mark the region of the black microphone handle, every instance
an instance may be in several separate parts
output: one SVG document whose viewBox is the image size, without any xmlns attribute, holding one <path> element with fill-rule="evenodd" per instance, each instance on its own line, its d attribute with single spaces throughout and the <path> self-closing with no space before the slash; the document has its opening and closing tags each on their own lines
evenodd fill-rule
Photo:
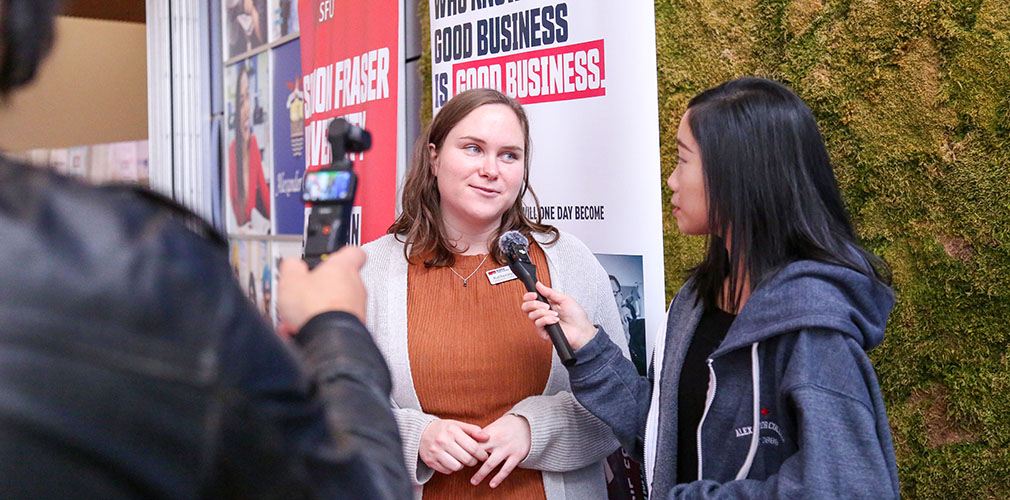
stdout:
<svg viewBox="0 0 1010 500">
<path fill-rule="evenodd" d="M 556 350 L 561 361 L 564 366 L 572 366 L 576 364 L 577 360 L 572 349 L 559 324 L 548 324 L 545 328 Z"/>
<path fill-rule="evenodd" d="M 573 366 L 577 361 L 573 351 L 559 324 L 547 324 L 545 328 L 558 354 L 560 360 L 564 366 Z M 549 304 L 549 301 L 541 294 L 535 288 L 536 278 L 530 274 L 523 264 L 523 263 L 510 260 L 509 264 L 512 269 L 514 274 L 522 281 L 527 291 L 536 292 L 539 301 Z"/>
</svg>

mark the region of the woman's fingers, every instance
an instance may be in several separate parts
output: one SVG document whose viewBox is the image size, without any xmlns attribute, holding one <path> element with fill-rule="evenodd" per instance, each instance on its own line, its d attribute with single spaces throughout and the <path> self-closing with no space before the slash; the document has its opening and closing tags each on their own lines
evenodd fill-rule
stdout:
<svg viewBox="0 0 1010 500">
<path fill-rule="evenodd" d="M 480 484 L 489 474 L 500 466 L 500 470 L 489 482 L 489 487 L 494 488 L 501 484 L 524 458 L 529 454 L 531 447 L 531 432 L 528 422 L 524 417 L 513 414 L 506 414 L 484 428 L 492 438 L 484 446 L 490 450 L 490 455 L 483 465 L 471 479 L 471 483 L 475 485 Z"/>
<path fill-rule="evenodd" d="M 558 318 L 560 314 L 556 311 L 544 308 L 535 308 L 528 312 L 528 316 L 530 320 L 535 321 L 541 318 L 547 317 Z"/>
<path fill-rule="evenodd" d="M 560 319 L 555 315 L 547 315 L 542 317 L 535 320 L 534 322 L 537 327 L 545 329 L 548 325 L 560 323 Z"/>
<path fill-rule="evenodd" d="M 441 452 L 436 455 L 435 460 L 430 463 L 426 462 L 427 465 L 437 472 L 448 475 L 459 469 L 459 467 L 455 468 L 452 467 L 460 465 L 447 453 Z"/>
<path fill-rule="evenodd" d="M 535 324 L 538 334 L 544 338 L 548 338 L 544 327 L 553 324 L 560 324 L 572 348 L 577 349 L 582 347 L 596 335 L 596 328 L 590 320 L 582 306 L 572 298 L 537 281 L 536 286 L 539 293 L 549 301 L 550 305 L 538 300 L 537 295 L 531 292 L 524 294 L 521 308 Z"/>
<path fill-rule="evenodd" d="M 521 304 L 521 310 L 528 313 L 535 310 L 546 309 L 550 308 L 549 304 L 537 300 L 535 294 L 532 299 L 525 301 Z"/>
<path fill-rule="evenodd" d="M 470 467 L 477 465 L 478 461 L 471 452 L 464 448 L 463 443 L 455 442 L 446 446 L 445 451 L 447 453 L 454 459 L 458 466 L 452 470 L 456 471 L 461 469 L 463 465 Z M 471 440 L 470 440 L 475 445 L 477 444 Z"/>
<path fill-rule="evenodd" d="M 550 338 L 544 328 L 545 324 L 557 323 L 559 319 L 556 312 L 549 310 L 543 310 L 537 309 L 528 314 L 530 320 L 534 322 L 534 324 L 537 328 L 536 330 L 539 336 L 546 340 Z"/>
<path fill-rule="evenodd" d="M 470 481 L 472 485 L 477 485 L 481 483 L 487 475 L 495 469 L 506 457 L 508 453 L 498 450 L 494 450 L 479 470 L 472 477 Z"/>
<path fill-rule="evenodd" d="M 476 441 L 481 442 L 485 442 L 489 439 L 489 435 L 479 426 L 462 422 L 457 422 L 459 429 Z"/>
<path fill-rule="evenodd" d="M 458 421 L 437 419 L 429 424 L 422 434 L 419 446 L 419 458 L 431 468 L 443 474 L 448 474 L 462 469 L 464 465 L 475 466 L 478 462 L 487 458 L 487 453 L 480 444 L 488 439 L 487 433 L 477 426 Z"/>
<path fill-rule="evenodd" d="M 468 466 L 472 466 L 476 465 L 476 461 L 483 461 L 487 459 L 488 455 L 479 442 L 485 442 L 489 436 L 480 428 L 476 426 L 465 427 L 461 426 L 457 431 L 456 440 L 455 444 L 471 458 L 475 460 L 472 463 L 466 462 Z"/>
<path fill-rule="evenodd" d="M 533 301 L 524 302 L 521 306 L 521 310 L 527 314 L 530 320 L 534 322 L 539 327 L 543 327 L 546 323 L 539 321 L 543 318 L 552 318 L 557 321 L 558 316 L 557 312 L 550 309 L 548 304 L 539 301 L 534 299 Z M 546 332 L 538 330 L 541 336 L 546 338 Z"/>
<path fill-rule="evenodd" d="M 515 455 L 510 455 L 506 460 L 497 475 L 490 481 L 489 485 L 491 488 L 495 488 L 504 481 L 515 468 L 520 461 L 520 459 Z"/>
<path fill-rule="evenodd" d="M 557 302 L 566 297 L 565 295 L 545 285 L 541 282 L 537 280 L 536 287 L 537 291 L 542 295 L 551 303 Z"/>
</svg>

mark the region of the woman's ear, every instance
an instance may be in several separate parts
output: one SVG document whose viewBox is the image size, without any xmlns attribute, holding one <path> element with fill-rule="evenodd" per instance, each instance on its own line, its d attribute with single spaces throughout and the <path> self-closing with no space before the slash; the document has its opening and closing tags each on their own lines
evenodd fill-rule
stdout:
<svg viewBox="0 0 1010 500">
<path fill-rule="evenodd" d="M 437 177 L 438 163 L 438 151 L 433 143 L 428 143 L 428 149 L 431 172 L 433 176 Z"/>
</svg>

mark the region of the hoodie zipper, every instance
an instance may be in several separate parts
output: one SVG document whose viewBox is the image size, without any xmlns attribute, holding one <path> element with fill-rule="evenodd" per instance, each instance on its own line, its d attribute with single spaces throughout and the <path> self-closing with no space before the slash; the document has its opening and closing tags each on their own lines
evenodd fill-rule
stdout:
<svg viewBox="0 0 1010 500">
<path fill-rule="evenodd" d="M 647 421 L 643 437 L 643 460 L 647 477 L 652 474 L 650 467 L 654 467 L 654 464 L 650 464 L 651 460 L 650 460 L 648 451 L 646 449 L 650 434 L 648 422 L 648 413 L 647 416 Z M 653 379 L 650 383 L 653 391 L 658 391 L 657 383 L 658 379 L 656 372 L 657 368 L 655 364 L 657 347 L 654 345 L 650 362 L 652 364 L 653 374 Z M 651 481 L 647 481 L 647 488 L 652 488 Z M 651 401 L 654 395 L 650 394 L 650 411 L 651 409 Z M 648 374 L 648 364 L 645 372 Z M 665 342 L 665 335 L 662 340 Z"/>
<path fill-rule="evenodd" d="M 716 394 L 717 381 L 713 365 L 713 359 L 709 358 L 707 362 L 710 378 L 710 385 L 707 392 L 706 402 L 702 416 L 697 428 L 696 435 L 696 439 L 698 463 L 698 469 L 697 480 L 703 479 L 702 474 L 703 470 L 702 463 L 702 426 Z"/>
</svg>

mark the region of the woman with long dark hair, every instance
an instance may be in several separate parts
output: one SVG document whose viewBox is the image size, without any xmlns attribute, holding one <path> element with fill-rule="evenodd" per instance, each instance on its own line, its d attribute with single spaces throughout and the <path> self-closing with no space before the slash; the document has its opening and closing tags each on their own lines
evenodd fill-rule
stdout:
<svg viewBox="0 0 1010 500">
<path fill-rule="evenodd" d="M 583 313 L 577 301 L 542 284 L 537 287 L 554 304 L 554 313 L 528 293 L 522 307 L 539 328 L 560 321 L 580 362 L 569 370 L 574 394 L 584 406 L 612 427 L 626 449 L 638 451 L 645 464 L 652 498 L 898 498 L 899 490 L 892 440 L 876 376 L 865 351 L 880 344 L 894 299 L 882 261 L 860 247 L 845 210 L 824 143 L 810 109 L 785 86 L 762 78 L 739 78 L 703 92 L 692 99 L 678 129 L 678 165 L 669 178 L 674 215 L 681 233 L 708 236 L 708 251 L 670 305 L 666 328 L 653 353 L 653 380 L 638 376 L 634 368 Z"/>
<path fill-rule="evenodd" d="M 604 459 L 619 446 L 612 430 L 578 403 L 570 391 L 568 377 L 550 343 L 540 340 L 519 308 L 525 290 L 519 280 L 497 280 L 505 259 L 496 242 L 505 231 L 518 230 L 530 240 L 529 253 L 540 278 L 587 303 L 590 317 L 614 335 L 611 345 L 625 357 L 627 348 L 606 272 L 581 241 L 551 226 L 526 218 L 522 200 L 528 192 L 535 202 L 529 183 L 530 149 L 529 124 L 525 111 L 516 101 L 495 90 L 479 89 L 459 93 L 440 110 L 418 143 L 403 189 L 402 212 L 385 236 L 364 246 L 369 258 L 362 272 L 369 298 L 368 326 L 389 364 L 392 373 L 394 411 L 403 439 L 404 457 L 417 494 L 426 500 L 495 499 L 548 500 L 605 498 L 606 494 Z"/>
<path fill-rule="evenodd" d="M 253 131 L 254 113 L 252 105 L 249 79 L 250 75 L 245 62 L 236 65 L 235 136 L 229 149 L 229 195 L 236 226 L 244 226 L 253 222 L 253 211 L 258 212 L 264 220 L 260 219 L 260 225 L 266 225 L 264 229 L 255 232 L 269 232 L 270 208 L 270 192 L 266 181 L 259 144 Z"/>
</svg>

